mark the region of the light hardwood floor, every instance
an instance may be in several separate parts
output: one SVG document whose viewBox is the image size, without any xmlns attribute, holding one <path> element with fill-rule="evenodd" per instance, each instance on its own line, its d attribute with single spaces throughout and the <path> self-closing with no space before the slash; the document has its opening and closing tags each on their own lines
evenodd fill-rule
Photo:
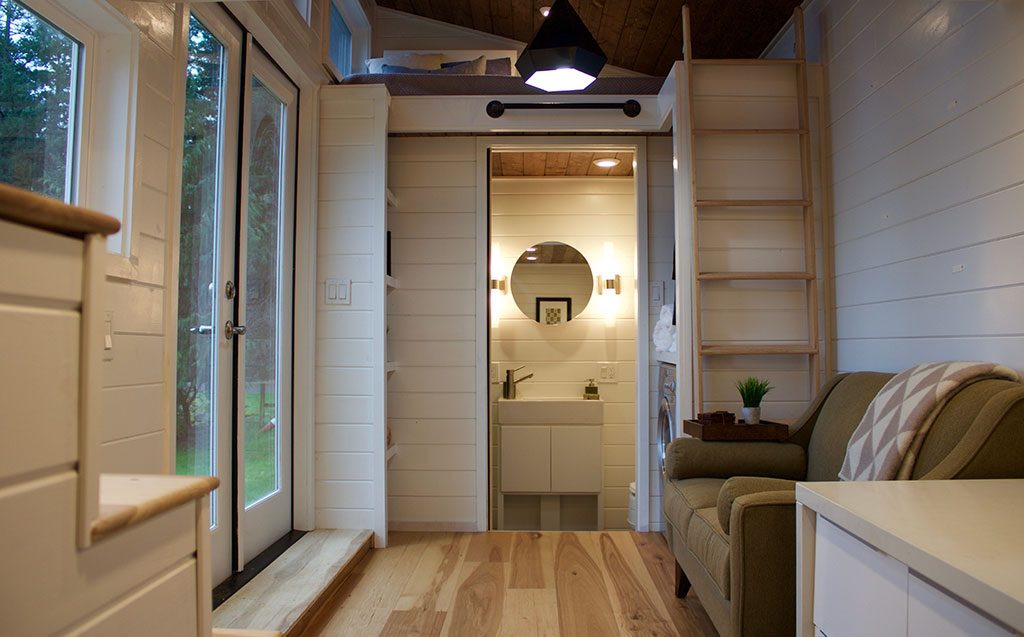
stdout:
<svg viewBox="0 0 1024 637">
<path fill-rule="evenodd" d="M 373 550 L 355 569 L 319 622 L 322 637 L 359 635 L 544 636 L 662 635 L 713 636 L 718 635 L 693 592 L 683 601 L 673 597 L 673 559 L 663 538 L 657 534 L 610 531 L 588 532 L 391 533 L 389 548 Z"/>
</svg>

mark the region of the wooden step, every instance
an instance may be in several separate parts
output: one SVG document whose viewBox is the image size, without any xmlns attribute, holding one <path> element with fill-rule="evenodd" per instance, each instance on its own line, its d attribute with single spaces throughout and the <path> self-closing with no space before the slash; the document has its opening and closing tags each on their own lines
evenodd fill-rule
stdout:
<svg viewBox="0 0 1024 637">
<path fill-rule="evenodd" d="M 793 207 L 807 207 L 812 205 L 811 201 L 807 200 L 787 199 L 699 199 L 695 201 L 698 207 L 780 207 L 784 206 Z"/>
<path fill-rule="evenodd" d="M 691 130 L 694 135 L 719 135 L 723 136 L 738 135 L 793 135 L 808 134 L 809 130 L 797 128 L 775 129 L 728 128 L 719 128 L 715 129 L 705 128 L 696 128 Z"/>
<path fill-rule="evenodd" d="M 698 281 L 729 281 L 752 280 L 781 281 L 786 280 L 813 280 L 816 276 L 807 272 L 779 271 L 771 271 L 767 272 L 702 272 L 697 275 Z"/>
<path fill-rule="evenodd" d="M 724 58 L 720 59 L 706 58 L 690 60 L 693 65 L 722 65 L 745 66 L 752 66 L 799 65 L 804 64 L 803 58 L 789 58 L 785 59 L 775 58 L 766 59 L 758 58 Z"/>
<path fill-rule="evenodd" d="M 368 531 L 319 529 L 308 533 L 286 550 L 283 554 L 214 611 L 213 623 L 216 628 L 280 631 L 285 637 L 295 637 L 310 633 L 326 609 L 330 610 L 335 595 L 356 566 L 368 553 L 372 545 L 372 533 Z"/>
<path fill-rule="evenodd" d="M 818 353 L 817 347 L 806 344 L 778 345 L 757 344 L 753 345 L 701 345 L 699 354 L 709 356 L 742 355 L 806 355 Z"/>
</svg>

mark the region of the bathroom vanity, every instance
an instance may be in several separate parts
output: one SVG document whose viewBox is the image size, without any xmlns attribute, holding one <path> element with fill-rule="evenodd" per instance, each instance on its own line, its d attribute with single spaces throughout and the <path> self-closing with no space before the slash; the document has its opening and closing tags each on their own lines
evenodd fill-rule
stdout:
<svg viewBox="0 0 1024 637">
<path fill-rule="evenodd" d="M 602 529 L 602 435 L 604 416 L 604 402 L 600 400 L 566 399 L 500 399 L 497 406 L 500 431 L 500 480 L 497 507 L 498 529 L 531 528 L 545 530 Z"/>
</svg>

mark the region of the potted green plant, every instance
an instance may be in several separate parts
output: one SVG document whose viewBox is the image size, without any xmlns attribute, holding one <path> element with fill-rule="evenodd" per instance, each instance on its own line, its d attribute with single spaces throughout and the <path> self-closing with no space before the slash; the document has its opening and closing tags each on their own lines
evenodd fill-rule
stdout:
<svg viewBox="0 0 1024 637">
<path fill-rule="evenodd" d="M 744 422 L 748 424 L 760 424 L 761 401 L 764 397 L 772 388 L 768 380 L 749 377 L 742 381 L 737 381 L 736 386 L 741 396 L 743 403 L 742 413 Z"/>
</svg>

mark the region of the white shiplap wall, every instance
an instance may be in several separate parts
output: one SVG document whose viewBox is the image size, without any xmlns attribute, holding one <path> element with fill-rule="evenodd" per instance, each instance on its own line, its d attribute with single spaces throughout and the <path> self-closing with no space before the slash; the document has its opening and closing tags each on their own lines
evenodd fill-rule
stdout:
<svg viewBox="0 0 1024 637">
<path fill-rule="evenodd" d="M 398 454 L 388 467 L 389 524 L 392 529 L 475 529 L 477 516 L 476 485 L 476 449 L 476 428 L 477 375 L 487 372 L 476 367 L 476 284 L 486 274 L 477 260 L 477 242 L 487 231 L 476 227 L 476 140 L 471 137 L 391 138 L 388 147 L 388 181 L 398 203 L 387 218 L 392 235 L 392 272 L 400 285 L 388 297 L 389 358 L 399 366 L 388 382 L 388 417 Z"/>
<path fill-rule="evenodd" d="M 674 303 L 675 286 L 672 281 L 674 236 L 672 138 L 665 136 L 648 138 L 648 275 L 650 283 L 663 287 L 663 297 L 666 304 Z M 656 443 L 657 439 L 659 379 L 659 364 L 652 341 L 649 345 L 649 442 L 650 452 L 649 477 L 650 499 L 649 516 L 652 531 L 660 531 L 662 514 L 661 498 L 662 492 L 662 479 L 658 466 Z M 652 332 L 660 316 L 660 305 L 652 305 L 649 309 L 649 325 Z M 678 358 L 677 352 L 670 357 Z"/>
<path fill-rule="evenodd" d="M 375 542 L 381 547 L 386 537 L 384 496 L 386 488 L 384 461 L 384 326 L 385 322 L 384 241 L 387 93 L 383 86 L 334 86 L 321 89 L 320 121 L 319 204 L 318 212 L 315 425 L 315 515 L 317 528 L 372 528 L 376 531 Z M 351 280 L 351 304 L 326 306 L 322 286 L 326 279 Z"/>
<path fill-rule="evenodd" d="M 178 198 L 181 124 L 180 120 L 181 80 L 183 74 L 182 5 L 123 1 L 111 3 L 140 31 L 134 173 L 129 242 L 130 258 L 110 254 L 106 292 L 107 311 L 111 311 L 114 346 L 111 360 L 103 361 L 100 472 L 161 473 L 169 470 L 169 439 L 165 424 L 166 410 L 161 409 L 174 378 L 165 378 L 164 364 L 166 325 L 164 308 L 166 287 L 175 279 L 169 272 L 168 227 L 176 213 Z M 125 211 L 110 211 L 121 217 Z"/>
<path fill-rule="evenodd" d="M 634 450 L 636 427 L 635 395 L 636 323 L 634 304 L 636 229 L 636 202 L 634 178 L 496 178 L 491 185 L 491 243 L 500 245 L 500 271 L 508 276 L 515 262 L 527 247 L 543 241 L 563 241 L 579 250 L 597 274 L 604 263 L 604 242 L 612 242 L 617 269 L 622 279 L 622 294 L 615 297 L 615 327 L 606 327 L 604 303 L 608 299 L 594 291 L 589 304 L 568 325 L 543 327 L 520 311 L 510 294 L 502 299 L 500 327 L 491 330 L 491 359 L 503 369 L 526 365 L 521 375 L 533 372 L 535 377 L 520 384 L 517 391 L 523 396 L 548 397 L 582 396 L 587 377 L 597 378 L 604 403 L 604 528 L 625 528 L 628 505 L 628 486 L 635 476 Z M 618 383 L 601 382 L 598 373 L 601 363 L 613 364 L 619 375 Z M 492 426 L 492 443 L 500 445 L 498 426 Z M 492 463 L 497 473 L 499 453 L 496 446 L 492 451 Z M 492 385 L 492 402 L 500 393 L 500 385 Z M 499 481 L 495 475 L 491 486 L 496 489 Z M 492 492 L 492 505 L 498 500 Z"/>
<path fill-rule="evenodd" d="M 1024 329 L 1019 319 L 1024 303 L 1024 161 L 1024 2 L 903 1 L 894 3 L 822 1 L 811 4 L 822 20 L 823 55 L 827 64 L 834 193 L 838 367 L 845 370 L 872 369 L 895 371 L 925 360 L 984 359 L 1024 368 Z"/>
</svg>

